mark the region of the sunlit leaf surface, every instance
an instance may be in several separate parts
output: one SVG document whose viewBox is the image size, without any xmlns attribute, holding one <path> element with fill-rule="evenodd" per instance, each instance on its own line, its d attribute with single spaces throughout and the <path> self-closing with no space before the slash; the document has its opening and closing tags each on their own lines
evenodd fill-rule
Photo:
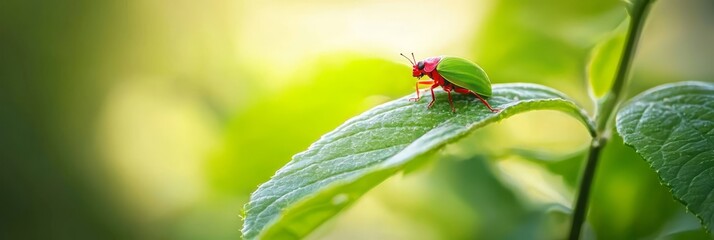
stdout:
<svg viewBox="0 0 714 240">
<path fill-rule="evenodd" d="M 438 91 L 435 107 L 427 111 L 428 96 L 416 103 L 407 101 L 412 95 L 378 106 L 348 121 L 316 142 L 306 151 L 294 156 L 292 161 L 278 171 L 273 178 L 259 187 L 246 207 L 246 215 L 243 233 L 245 238 L 284 239 L 300 238 L 347 206 L 368 190 L 388 177 L 403 169 L 406 165 L 418 163 L 423 157 L 460 138 L 473 130 L 515 114 L 533 110 L 547 109 L 564 111 L 573 115 L 591 129 L 591 123 L 583 111 L 559 92 L 546 87 L 533 84 L 494 84 L 493 97 L 488 100 L 496 108 L 502 109 L 497 113 L 493 113 L 471 96 L 453 95 L 457 113 L 451 113 L 445 92 Z"/>
<path fill-rule="evenodd" d="M 682 82 L 684 83 L 667 84 L 645 92 L 636 97 L 617 114 L 617 130 L 622 136 L 625 143 L 633 147 L 649 164 L 658 174 L 663 184 L 669 187 L 674 197 L 684 204 L 686 208 L 700 218 L 705 228 L 712 229 L 714 225 L 714 84 L 701 82 Z"/>
</svg>

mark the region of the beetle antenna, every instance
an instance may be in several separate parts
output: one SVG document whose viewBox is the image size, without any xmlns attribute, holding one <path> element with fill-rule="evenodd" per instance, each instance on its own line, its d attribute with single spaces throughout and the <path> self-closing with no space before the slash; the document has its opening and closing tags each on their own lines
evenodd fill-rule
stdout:
<svg viewBox="0 0 714 240">
<path fill-rule="evenodd" d="M 414 63 L 416 64 L 416 60 L 414 56 L 414 55 L 413 51 L 411 54 L 413 59 L 414 59 Z"/>
<path fill-rule="evenodd" d="M 407 56 L 402 53 L 400 53 L 400 55 L 406 58 L 412 65 L 417 65 L 413 62 L 412 61 L 412 60 L 407 57 Z"/>
</svg>

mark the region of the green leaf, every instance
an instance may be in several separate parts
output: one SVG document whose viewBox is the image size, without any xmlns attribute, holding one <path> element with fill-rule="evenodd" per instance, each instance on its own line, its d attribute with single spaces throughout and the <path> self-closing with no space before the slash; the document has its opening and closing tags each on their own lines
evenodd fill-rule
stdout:
<svg viewBox="0 0 714 240">
<path fill-rule="evenodd" d="M 591 94 L 596 98 L 602 98 L 611 88 L 622 53 L 629 23 L 629 17 L 621 23 L 617 29 L 610 34 L 593 48 L 588 66 L 588 78 L 590 85 Z"/>
<path fill-rule="evenodd" d="M 502 84 L 494 86 L 490 103 L 502 111 L 493 114 L 477 100 L 466 95 L 454 94 L 454 102 L 458 113 L 451 113 L 445 91 L 436 91 L 437 102 L 432 109 L 425 109 L 429 100 L 428 96 L 416 103 L 407 100 L 411 95 L 378 106 L 348 121 L 333 131 L 323 136 L 306 151 L 296 155 L 267 182 L 260 186 L 252 195 L 246 207 L 244 226 L 242 231 L 246 239 L 292 239 L 301 238 L 382 181 L 407 167 L 420 163 L 440 148 L 463 137 L 474 130 L 518 113 L 543 109 L 558 110 L 571 114 L 582 121 L 592 133 L 594 128 L 586 113 L 561 93 L 543 86 L 532 84 Z M 299 119 L 286 119 L 293 122 Z M 304 122 L 307 128 L 311 123 Z"/>
<path fill-rule="evenodd" d="M 625 144 L 632 146 L 658 174 L 661 182 L 669 188 L 674 196 L 690 211 L 700 218 L 704 227 L 710 230 L 714 228 L 714 84 L 694 81 L 663 85 L 647 91 L 632 99 L 630 103 L 618 113 L 616 122 L 617 130 L 623 138 Z"/>
</svg>

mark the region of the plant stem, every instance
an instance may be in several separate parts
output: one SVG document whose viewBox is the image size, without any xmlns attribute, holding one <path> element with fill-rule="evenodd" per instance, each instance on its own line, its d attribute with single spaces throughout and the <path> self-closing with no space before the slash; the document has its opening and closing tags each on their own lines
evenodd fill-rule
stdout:
<svg viewBox="0 0 714 240">
<path fill-rule="evenodd" d="M 579 239 L 582 227 L 587 214 L 590 191 L 601 152 L 610 137 L 610 133 L 613 117 L 618 108 L 617 107 L 622 98 L 633 60 L 636 51 L 642 28 L 650 8 L 650 4 L 655 0 L 634 0 L 629 7 L 630 21 L 627 37 L 619 63 L 614 81 L 611 89 L 600 101 L 598 105 L 598 112 L 596 118 L 596 135 L 593 139 L 590 147 L 587 161 L 583 171 L 578 194 L 575 206 L 569 239 L 574 240 Z"/>
<path fill-rule="evenodd" d="M 571 227 L 569 239 L 574 240 L 580 239 L 579 238 L 582 226 L 586 216 L 589 199 L 590 191 L 594 177 L 596 168 L 599 158 L 600 153 L 607 141 L 602 138 L 597 137 L 592 140 L 585 168 L 584 168 L 580 184 L 580 190 L 575 206 L 575 210 Z"/>
</svg>

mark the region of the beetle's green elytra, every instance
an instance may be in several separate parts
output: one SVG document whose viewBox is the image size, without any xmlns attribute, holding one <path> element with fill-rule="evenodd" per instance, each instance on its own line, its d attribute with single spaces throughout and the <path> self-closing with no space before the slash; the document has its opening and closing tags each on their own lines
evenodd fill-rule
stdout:
<svg viewBox="0 0 714 240">
<path fill-rule="evenodd" d="M 462 58 L 449 56 L 444 56 L 438 64 L 436 70 L 448 81 L 456 85 L 470 90 L 484 97 L 491 97 L 492 91 L 491 83 L 485 71 L 481 67 L 470 61 Z"/>
</svg>

